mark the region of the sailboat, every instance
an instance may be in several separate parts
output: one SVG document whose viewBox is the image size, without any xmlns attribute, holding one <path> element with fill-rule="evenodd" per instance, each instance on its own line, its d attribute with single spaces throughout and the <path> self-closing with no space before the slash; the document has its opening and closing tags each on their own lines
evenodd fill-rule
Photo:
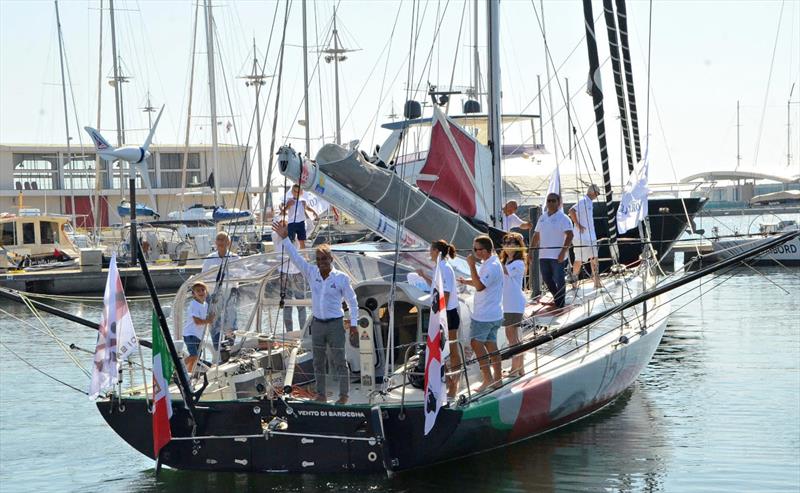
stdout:
<svg viewBox="0 0 800 493">
<path fill-rule="evenodd" d="M 419 386 L 418 351 L 436 298 L 412 283 L 400 281 L 419 268 L 433 267 L 427 251 L 400 250 L 401 245 L 419 243 L 421 233 L 407 233 L 412 218 L 385 214 L 364 199 L 354 205 L 374 214 L 370 219 L 395 233 L 395 244 L 336 246 L 334 264 L 349 275 L 358 299 L 357 325 L 351 328 L 344 344 L 352 382 L 348 404 L 317 403 L 309 391 L 310 336 L 306 330 L 288 331 L 279 318 L 282 309 L 308 307 L 310 298 L 287 298 L 285 286 L 285 253 L 275 252 L 232 260 L 186 281 L 174 299 L 171 328 L 159 302 L 141 248 L 136 249 L 155 311 L 153 340 L 166 342 L 154 367 L 163 368 L 162 359 L 171 361 L 174 371 L 158 378 L 157 398 L 160 404 L 169 395 L 168 438 L 162 442 L 164 421 L 158 423 L 158 450 L 154 446 L 154 413 L 147 382 L 129 382 L 111 388 L 95 403 L 106 423 L 133 448 L 161 464 L 178 469 L 280 473 L 397 472 L 475 454 L 533 437 L 587 416 L 613 401 L 635 380 L 659 344 L 671 309 L 665 295 L 674 289 L 758 255 L 800 234 L 788 233 L 730 259 L 665 284 L 652 276 L 653 256 L 648 256 L 634 269 L 619 268 L 603 279 L 603 289 L 583 288 L 576 292 L 572 309 L 542 316 L 541 297 L 526 308 L 522 342 L 497 352 L 504 361 L 519 355 L 524 359 L 525 375 L 505 378 L 498 387 L 478 390 L 480 361 L 463 353 L 463 365 L 453 373 L 464 384 L 454 400 L 442 407 L 429 433 L 423 433 L 428 398 Z M 221 324 L 235 332 L 235 338 L 218 352 L 207 346 L 193 376 L 182 365 L 179 340 L 191 296 L 188 289 L 197 281 L 205 282 L 214 296 L 228 300 L 230 309 L 220 310 Z M 499 1 L 489 2 L 489 52 L 497 57 Z M 499 88 L 495 62 L 490 88 L 490 115 L 499 115 Z M 94 328 L 98 325 L 37 302 L 35 307 Z M 470 308 L 475 291 L 463 285 L 457 294 L 463 306 Z M 19 302 L 21 296 L 0 288 L 0 296 Z M 494 149 L 500 150 L 499 127 L 493 127 Z M 463 218 L 451 217 L 447 226 L 460 227 Z M 490 208 L 496 212 L 500 195 L 494 195 Z M 315 186 L 330 186 L 325 178 L 315 180 Z M 491 154 L 492 163 L 499 163 L 499 153 Z M 342 158 L 348 156 L 348 149 L 339 147 Z M 288 169 L 291 153 L 284 149 Z M 587 28 L 594 19 L 589 9 Z M 442 211 L 430 210 L 447 220 Z"/>
</svg>

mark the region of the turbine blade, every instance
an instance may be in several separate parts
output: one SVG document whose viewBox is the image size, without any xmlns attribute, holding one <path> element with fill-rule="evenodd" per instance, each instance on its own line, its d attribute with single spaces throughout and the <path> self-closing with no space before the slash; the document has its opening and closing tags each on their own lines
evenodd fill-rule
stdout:
<svg viewBox="0 0 800 493">
<path fill-rule="evenodd" d="M 163 104 L 147 138 L 142 147 L 146 152 L 150 145 L 156 129 L 164 108 Z"/>
</svg>

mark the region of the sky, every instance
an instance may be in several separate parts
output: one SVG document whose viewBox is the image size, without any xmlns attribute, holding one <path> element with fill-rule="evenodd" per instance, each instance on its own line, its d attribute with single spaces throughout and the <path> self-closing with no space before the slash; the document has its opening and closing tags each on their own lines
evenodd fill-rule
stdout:
<svg viewBox="0 0 800 493">
<path fill-rule="evenodd" d="M 683 1 L 628 2 L 633 68 L 643 136 L 649 131 L 651 182 L 668 182 L 702 171 L 738 169 L 800 176 L 800 26 L 800 1 Z M 393 110 L 400 114 L 410 87 L 424 89 L 427 84 L 462 87 L 471 84 L 473 49 L 472 0 L 308 1 L 310 119 L 313 151 L 334 138 L 334 78 L 332 65 L 319 61 L 319 48 L 329 37 L 334 7 L 342 43 L 352 51 L 340 66 L 342 141 L 360 140 L 364 150 L 382 142 L 389 134 L 375 125 L 387 122 Z M 505 113 L 538 113 L 537 74 L 543 82 L 544 142 L 551 154 L 530 165 L 530 173 L 542 174 L 563 154 L 567 132 L 564 79 L 569 79 L 573 120 L 586 136 L 582 165 L 599 166 L 591 98 L 583 89 L 588 73 L 582 6 L 580 1 L 501 0 L 501 52 L 502 106 Z M 118 52 L 124 74 L 132 76 L 122 91 L 128 144 L 142 143 L 149 124 L 145 108 L 148 92 L 153 106 L 166 105 L 154 142 L 166 144 L 183 143 L 186 129 L 195 4 L 168 0 L 120 0 L 114 1 Z M 64 143 L 66 138 L 54 2 L 2 0 L 0 4 L 0 143 Z M 221 143 L 256 142 L 252 125 L 256 92 L 240 78 L 253 70 L 253 45 L 266 74 L 276 74 L 286 2 L 228 0 L 214 3 L 217 104 Z M 66 0 L 59 3 L 69 82 L 68 111 L 73 145 L 90 145 L 82 126 L 97 126 L 99 61 L 102 65 L 100 130 L 115 143 L 114 92 L 108 84 L 112 62 L 108 2 L 104 2 L 102 52 L 100 58 L 100 0 Z M 279 104 L 275 113 L 276 84 L 265 84 L 260 100 L 264 157 L 267 161 L 275 122 L 276 147 L 286 142 L 303 150 L 302 105 L 303 98 L 301 1 L 290 2 Z M 190 141 L 210 144 L 210 108 L 205 33 L 201 8 L 196 46 Z M 620 138 L 611 65 L 608 61 L 602 72 L 613 181 L 622 182 Z M 480 2 L 478 43 L 485 86 L 486 46 L 484 3 Z M 595 22 L 601 62 L 609 57 L 603 17 Z M 737 161 L 736 101 L 740 102 L 741 161 Z M 540 20 L 544 21 L 552 65 L 548 73 Z M 791 111 L 791 135 L 787 137 L 787 103 L 794 83 Z M 791 142 L 792 165 L 787 167 L 787 139 Z M 593 4 L 596 19 L 602 12 L 602 1 Z M 652 32 L 650 58 L 648 54 L 648 32 Z M 422 91 L 413 98 L 426 99 Z"/>
</svg>

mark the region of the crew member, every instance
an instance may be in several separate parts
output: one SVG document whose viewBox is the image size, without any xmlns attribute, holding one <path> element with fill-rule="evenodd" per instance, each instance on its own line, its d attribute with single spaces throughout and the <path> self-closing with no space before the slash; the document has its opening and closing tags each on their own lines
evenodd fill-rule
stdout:
<svg viewBox="0 0 800 493">
<path fill-rule="evenodd" d="M 525 230 L 529 230 L 532 226 L 530 222 L 522 220 L 516 213 L 518 209 L 518 203 L 513 200 L 509 200 L 503 207 L 502 231 L 510 232 L 512 228 L 517 228 Z"/>
<path fill-rule="evenodd" d="M 503 270 L 498 258 L 494 253 L 494 245 L 489 236 L 481 235 L 473 239 L 473 253 L 468 255 L 467 260 L 471 273 L 471 278 L 459 278 L 460 282 L 473 286 L 476 290 L 471 321 L 471 339 L 470 343 L 475 355 L 479 360 L 483 380 L 482 385 L 476 390 L 481 391 L 501 381 L 502 377 L 501 361 L 499 355 L 495 355 L 489 358 L 484 358 L 488 353 L 497 353 L 497 333 L 503 322 L 503 308 L 502 304 L 503 288 Z M 479 270 L 476 265 L 478 259 L 482 262 Z"/>
<path fill-rule="evenodd" d="M 588 187 L 586 195 L 580 198 L 577 203 L 570 208 L 568 212 L 574 226 L 573 250 L 575 258 L 573 265 L 572 276 L 576 283 L 579 278 L 581 266 L 585 262 L 590 262 L 592 277 L 595 289 L 601 287 L 598 271 L 598 258 L 597 241 L 593 216 L 593 202 L 599 195 L 598 185 L 592 184 Z"/>
<path fill-rule="evenodd" d="M 557 308 L 563 308 L 565 303 L 565 267 L 564 263 L 573 238 L 572 223 L 562 210 L 560 196 L 555 193 L 549 193 L 546 200 L 546 211 L 538 220 L 532 242 L 534 248 L 539 248 L 540 266 L 542 278 L 554 299 L 554 303 Z"/>
<path fill-rule="evenodd" d="M 456 275 L 447 258 L 455 258 L 456 252 L 454 245 L 450 244 L 445 240 L 441 239 L 432 243 L 429 250 L 431 261 L 438 263 L 438 267 L 441 273 L 446 307 L 446 314 L 448 326 L 448 338 L 450 342 L 450 352 L 448 369 L 452 370 L 460 368 L 461 364 L 460 349 L 458 345 L 460 321 L 458 294 L 456 290 Z M 454 375 L 448 378 L 448 397 L 453 398 L 457 394 L 460 380 L 459 375 Z M 427 272 L 423 269 L 417 269 L 417 274 L 424 278 L 428 284 L 432 285 L 433 272 Z"/>
<path fill-rule="evenodd" d="M 219 351 L 220 338 L 224 332 L 226 339 L 232 339 L 233 333 L 237 327 L 237 318 L 238 290 L 235 284 L 227 280 L 224 275 L 228 262 L 239 259 L 238 255 L 230 252 L 231 240 L 227 232 L 221 231 L 216 234 L 215 243 L 216 251 L 209 254 L 203 262 L 202 273 L 219 266 L 213 293 L 209 297 L 209 309 L 216 316 L 210 331 L 215 351 Z"/>
<path fill-rule="evenodd" d="M 294 184 L 291 188 L 290 196 L 287 196 L 285 201 L 281 208 L 281 214 L 286 216 L 286 220 L 288 224 L 288 236 L 291 241 L 298 240 L 301 249 L 305 249 L 306 245 L 307 235 L 305 223 L 307 212 L 314 216 L 314 221 L 318 221 L 318 215 L 307 203 L 306 195 L 298 184 Z"/>
<path fill-rule="evenodd" d="M 315 400 L 322 402 L 327 402 L 325 374 L 327 360 L 326 351 L 330 347 L 333 365 L 339 380 L 339 397 L 336 404 L 344 404 L 348 401 L 349 387 L 349 376 L 344 352 L 345 336 L 351 326 L 356 327 L 358 312 L 357 298 L 347 275 L 332 266 L 333 257 L 330 246 L 326 244 L 318 245 L 315 250 L 316 265 L 312 265 L 303 258 L 288 238 L 288 228 L 283 221 L 273 223 L 273 231 L 279 237 L 284 248 L 291 260 L 299 269 L 310 287 L 312 295 L 312 314 L 314 318 L 310 327 L 313 348 L 312 352 L 317 394 Z M 349 321 L 343 321 L 342 300 L 346 302 L 349 312 Z"/>
</svg>

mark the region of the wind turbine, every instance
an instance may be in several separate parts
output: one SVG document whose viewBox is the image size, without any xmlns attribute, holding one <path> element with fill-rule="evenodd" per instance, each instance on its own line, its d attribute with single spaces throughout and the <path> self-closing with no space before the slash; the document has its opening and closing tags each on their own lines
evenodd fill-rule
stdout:
<svg viewBox="0 0 800 493">
<path fill-rule="evenodd" d="M 117 160 L 128 162 L 133 173 L 138 171 L 142 177 L 149 194 L 153 209 L 157 211 L 157 204 L 152 189 L 146 163 L 147 159 L 151 156 L 149 149 L 156 129 L 164 108 L 163 104 L 158 115 L 143 145 L 141 146 L 127 146 L 116 148 L 110 145 L 98 130 L 88 126 L 83 127 L 93 140 L 97 154 L 110 163 Z M 136 204 L 131 204 L 131 207 L 136 207 Z"/>
</svg>

